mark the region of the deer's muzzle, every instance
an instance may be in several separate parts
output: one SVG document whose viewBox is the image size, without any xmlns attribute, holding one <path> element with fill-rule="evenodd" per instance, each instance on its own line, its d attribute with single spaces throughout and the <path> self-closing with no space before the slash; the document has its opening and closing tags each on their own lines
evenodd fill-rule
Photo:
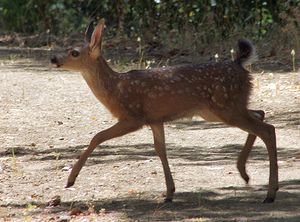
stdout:
<svg viewBox="0 0 300 222">
<path fill-rule="evenodd" d="M 55 67 L 60 67 L 61 65 L 57 56 L 52 56 L 50 59 L 51 63 L 55 65 L 57 66 Z"/>
</svg>

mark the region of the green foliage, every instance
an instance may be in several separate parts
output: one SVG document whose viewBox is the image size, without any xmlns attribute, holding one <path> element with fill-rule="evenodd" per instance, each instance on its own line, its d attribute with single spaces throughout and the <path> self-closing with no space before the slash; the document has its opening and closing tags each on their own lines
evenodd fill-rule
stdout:
<svg viewBox="0 0 300 222">
<path fill-rule="evenodd" d="M 15 0 L 0 0 L 0 28 L 13 31 L 27 33 L 49 32 L 60 35 L 66 34 L 74 31 L 83 30 L 89 20 L 101 17 L 106 17 L 109 28 L 113 33 L 130 37 L 152 38 L 156 36 L 164 36 L 170 38 L 172 34 L 177 34 L 187 30 L 197 35 L 197 39 L 203 42 L 209 42 L 215 39 L 223 39 L 241 31 L 248 32 L 255 38 L 260 38 L 268 34 L 271 27 L 283 27 L 286 21 L 293 22 L 295 26 L 299 26 L 299 22 L 295 16 L 289 13 L 292 9 L 300 7 L 300 0 L 291 0 L 287 1 L 273 0 L 228 0 L 224 1 L 216 0 L 192 0 L 188 1 L 172 0 L 86 0 L 29 0 L 25 1 Z M 281 17 L 284 12 L 286 14 L 285 18 Z"/>
</svg>

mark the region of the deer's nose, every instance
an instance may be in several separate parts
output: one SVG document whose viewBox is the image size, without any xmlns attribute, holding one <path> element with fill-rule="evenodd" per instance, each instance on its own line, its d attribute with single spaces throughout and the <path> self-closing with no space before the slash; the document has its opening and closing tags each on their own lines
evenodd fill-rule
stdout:
<svg viewBox="0 0 300 222">
<path fill-rule="evenodd" d="M 53 64 L 57 64 L 58 62 L 58 60 L 56 56 L 52 56 L 50 59 L 51 63 Z"/>
</svg>

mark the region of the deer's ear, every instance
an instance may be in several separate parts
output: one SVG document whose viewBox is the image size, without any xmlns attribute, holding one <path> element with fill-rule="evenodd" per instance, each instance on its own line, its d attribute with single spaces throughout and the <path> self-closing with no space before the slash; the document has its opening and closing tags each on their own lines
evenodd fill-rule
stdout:
<svg viewBox="0 0 300 222">
<path fill-rule="evenodd" d="M 102 35 L 105 24 L 105 20 L 103 19 L 101 19 L 98 23 L 93 32 L 91 38 L 89 46 L 91 51 L 91 52 L 98 51 L 98 49 L 100 54 L 101 49 Z"/>
<path fill-rule="evenodd" d="M 85 41 L 88 43 L 90 43 L 91 39 L 94 29 L 93 24 L 94 26 L 94 21 L 90 21 L 90 22 L 87 28 L 86 27 L 85 36 Z"/>
</svg>

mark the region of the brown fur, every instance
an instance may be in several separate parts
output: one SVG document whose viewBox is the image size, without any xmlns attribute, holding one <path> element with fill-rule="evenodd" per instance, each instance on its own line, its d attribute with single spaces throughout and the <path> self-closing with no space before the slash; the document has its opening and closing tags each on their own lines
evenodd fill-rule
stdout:
<svg viewBox="0 0 300 222">
<path fill-rule="evenodd" d="M 144 70 L 134 70 L 124 73 L 117 73 L 110 68 L 101 54 L 101 42 L 104 23 L 102 19 L 93 32 L 91 27 L 87 28 L 86 37 L 90 42 L 84 47 L 70 49 L 66 55 L 52 57 L 51 61 L 59 67 L 72 70 L 80 71 L 94 94 L 98 99 L 119 121 L 116 125 L 95 135 L 91 142 L 89 147 L 83 154 L 72 170 L 68 180 L 68 186 L 73 185 L 80 170 L 90 154 L 101 142 L 136 130 L 148 124 L 153 132 L 155 149 L 162 161 L 167 187 L 167 200 L 172 200 L 175 188 L 166 155 L 163 123 L 179 118 L 198 115 L 209 121 L 217 121 L 243 129 L 249 133 L 246 143 L 238 159 L 238 169 L 247 183 L 249 178 L 245 170 L 245 164 L 256 137 L 259 136 L 265 143 L 269 152 L 270 166 L 270 177 L 268 194 L 265 203 L 274 201 L 278 185 L 278 175 L 275 131 L 274 127 L 263 122 L 264 111 L 254 111 L 247 108 L 251 91 L 251 75 L 243 66 L 255 57 L 255 51 L 251 43 L 246 40 L 239 40 L 238 45 L 238 53 L 235 61 L 194 65 L 185 65 Z"/>
</svg>

